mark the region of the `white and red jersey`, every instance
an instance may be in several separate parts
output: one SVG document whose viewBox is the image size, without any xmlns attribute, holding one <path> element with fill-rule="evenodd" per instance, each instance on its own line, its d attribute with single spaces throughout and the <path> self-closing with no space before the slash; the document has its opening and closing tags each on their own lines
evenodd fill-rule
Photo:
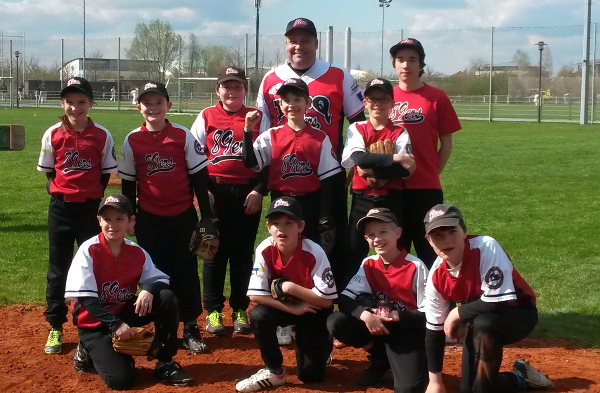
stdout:
<svg viewBox="0 0 600 393">
<path fill-rule="evenodd" d="M 124 180 L 137 181 L 138 187 L 138 202 L 141 209 L 152 214 L 164 216 L 174 216 L 182 213 L 193 204 L 193 193 L 188 176 L 197 172 L 204 168 L 208 162 L 205 153 L 200 144 L 185 127 L 167 121 L 165 128 L 157 133 L 150 133 L 144 124 L 127 135 L 124 141 L 119 164 L 118 176 Z"/>
<path fill-rule="evenodd" d="M 230 115 L 224 109 L 220 101 L 214 106 L 204 109 L 198 116 L 191 129 L 192 135 L 197 139 L 204 150 L 209 161 L 207 168 L 210 176 L 216 176 L 226 179 L 231 179 L 231 183 L 240 183 L 247 184 L 258 175 L 253 169 L 245 167 L 242 161 L 242 142 L 244 137 L 245 117 L 247 113 L 257 109 L 250 107 L 243 106 L 235 113 Z M 256 140 L 261 125 L 257 123 L 252 132 L 252 141 Z"/>
<path fill-rule="evenodd" d="M 278 191 L 292 195 L 304 195 L 318 190 L 321 186 L 320 182 L 342 170 L 338 162 L 329 138 L 325 133 L 313 128 L 308 124 L 301 130 L 295 131 L 286 124 L 272 128 L 261 134 L 254 143 L 253 147 L 259 165 L 255 170 L 259 171 L 266 166 L 270 165 L 268 180 L 268 189 Z"/>
<path fill-rule="evenodd" d="M 439 256 L 435 261 L 430 272 L 426 289 L 426 310 L 427 328 L 434 330 L 443 330 L 445 320 L 451 309 L 451 303 L 467 303 L 480 299 L 485 302 L 510 302 L 516 304 L 530 304 L 535 305 L 535 295 L 532 289 L 516 270 L 509 258 L 497 241 L 490 236 L 468 236 L 465 242 L 465 249 L 462 262 L 450 272 L 447 263 Z"/>
<path fill-rule="evenodd" d="M 406 310 L 418 310 L 424 312 L 425 302 L 425 289 L 428 273 L 427 268 L 420 259 L 404 251 L 386 269 L 380 256 L 376 255 L 370 256 L 364 259 L 358 271 L 349 282 L 342 294 L 354 299 L 361 293 L 372 294 L 380 300 L 390 301 L 394 304 L 394 308 L 399 311 Z"/>
<path fill-rule="evenodd" d="M 56 175 L 50 184 L 49 194 L 76 195 L 83 200 L 88 199 L 98 199 L 103 197 L 104 191 L 100 179 L 102 174 L 116 172 L 117 168 L 113 139 L 109 131 L 101 125 L 96 124 L 90 119 L 88 126 L 78 133 L 71 128 L 65 128 L 61 122 L 54 125 L 47 129 L 43 135 L 41 150 L 37 167 L 39 172 L 51 172 L 55 171 Z"/>
<path fill-rule="evenodd" d="M 307 84 L 312 102 L 305 115 L 305 120 L 315 128 L 323 131 L 329 136 L 335 152 L 339 154 L 343 145 L 342 125 L 344 121 L 343 117 L 352 118 L 364 110 L 363 95 L 361 90 L 355 80 L 346 69 L 335 66 L 325 61 L 317 60 L 314 65 L 300 77 L 290 66 L 290 61 L 286 60 L 284 64 L 274 68 L 265 75 L 259 88 L 256 107 L 262 111 L 261 129 L 265 130 L 272 127 L 284 124 L 286 120 L 279 106 L 279 97 L 276 93 L 284 81 L 290 78 L 300 78 Z"/>
<path fill-rule="evenodd" d="M 125 239 L 118 257 L 116 258 L 106 243 L 105 236 L 101 233 L 84 242 L 78 250 L 72 262 L 67 276 L 65 294 L 66 299 L 76 300 L 80 297 L 93 297 L 98 298 L 101 304 L 110 312 L 116 315 L 122 310 L 126 303 L 134 297 L 138 287 L 148 290 L 153 283 L 160 282 L 169 284 L 169 277 L 164 273 L 155 267 L 149 255 L 135 243 L 129 240 Z M 89 328 L 98 326 L 102 323 L 74 301 L 74 324 L 81 328 Z"/>
<path fill-rule="evenodd" d="M 371 144 L 380 141 L 387 139 L 394 141 L 396 149 L 396 153 L 406 155 L 411 154 L 411 144 L 409 135 L 405 128 L 401 126 L 396 126 L 390 121 L 382 130 L 375 130 L 369 120 L 351 124 L 348 129 L 346 141 L 342 156 L 341 165 L 345 168 L 353 168 L 356 164 L 351 156 L 356 152 L 368 152 Z M 352 181 L 352 189 L 357 190 L 372 190 L 367 181 L 355 171 Z M 392 178 L 385 185 L 385 189 L 404 189 L 404 179 L 400 178 Z"/>
<path fill-rule="evenodd" d="M 458 131 L 461 127 L 458 117 L 446 93 L 425 83 L 422 87 L 412 91 L 406 91 L 394 86 L 394 98 L 395 104 L 390 114 L 390 118 L 394 124 L 404 126 L 408 131 L 412 144 L 412 149 L 416 165 L 416 170 L 406 181 L 406 189 L 442 189 L 439 177 L 438 144 L 439 137 Z"/>
<path fill-rule="evenodd" d="M 337 299 L 337 291 L 329 261 L 323 249 L 316 243 L 303 237 L 299 238 L 297 249 L 285 265 L 282 263 L 280 251 L 271 236 L 260 243 L 255 252 L 255 261 L 246 296 L 259 295 L 271 295 L 270 283 L 274 278 L 285 277 L 291 281 L 305 288 L 310 289 L 318 296 L 325 299 Z"/>
</svg>

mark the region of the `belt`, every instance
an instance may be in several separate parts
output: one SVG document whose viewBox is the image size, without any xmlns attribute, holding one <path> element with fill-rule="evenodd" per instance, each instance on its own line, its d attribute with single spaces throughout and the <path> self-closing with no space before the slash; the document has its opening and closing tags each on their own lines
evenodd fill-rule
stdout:
<svg viewBox="0 0 600 393">
<path fill-rule="evenodd" d="M 248 179 L 242 179 L 230 177 L 214 176 L 210 176 L 210 180 L 218 184 L 233 184 L 246 185 L 250 185 L 250 180 Z"/>
<path fill-rule="evenodd" d="M 76 195 L 71 194 L 53 193 L 52 196 L 64 202 L 73 203 L 84 203 L 92 200 L 96 200 L 93 198 L 87 198 L 79 197 Z M 95 198 L 98 199 L 100 198 Z"/>
</svg>

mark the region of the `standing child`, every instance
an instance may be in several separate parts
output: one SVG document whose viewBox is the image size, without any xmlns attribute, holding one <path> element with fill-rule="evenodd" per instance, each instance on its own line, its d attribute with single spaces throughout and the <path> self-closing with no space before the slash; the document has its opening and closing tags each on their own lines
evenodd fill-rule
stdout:
<svg viewBox="0 0 600 393">
<path fill-rule="evenodd" d="M 357 228 L 364 233 L 364 237 L 376 255 L 365 258 L 357 272 L 339 298 L 340 312 L 333 313 L 328 319 L 327 324 L 331 335 L 345 344 L 366 349 L 369 354 L 371 364 L 358 381 L 358 386 L 371 386 L 379 383 L 385 372 L 391 367 L 394 378 L 394 393 L 423 393 L 427 383 L 427 368 L 424 339 L 425 335 L 425 286 L 428 270 L 420 260 L 397 247 L 397 243 L 402 231 L 393 213 L 388 208 L 372 208 L 357 224 Z"/>
<path fill-rule="evenodd" d="M 259 134 L 259 123 L 252 127 L 247 127 L 246 115 L 256 109 L 247 107 L 243 103 L 248 90 L 245 72 L 237 67 L 225 67 L 220 70 L 216 88 L 216 93 L 220 100 L 216 105 L 205 109 L 201 112 L 191 128 L 192 133 L 206 153 L 209 163 L 207 168 L 210 176 L 208 186 L 214 197 L 214 212 L 219 221 L 219 235 L 220 247 L 213 261 L 204 261 L 203 267 L 204 307 L 207 311 L 206 326 L 207 332 L 214 335 L 222 335 L 226 333 L 222 315 L 225 299 L 223 293 L 228 261 L 230 265 L 230 282 L 231 292 L 229 303 L 233 311 L 232 319 L 235 332 L 247 334 L 251 332 L 246 312 L 249 302 L 246 292 L 252 269 L 252 257 L 260 216 L 263 195 L 266 190 L 266 179 L 260 179 L 252 169 L 245 167 L 242 161 L 242 143 L 244 136 L 244 129 L 250 129 L 253 142 Z"/>
<path fill-rule="evenodd" d="M 237 383 L 236 390 L 242 392 L 252 392 L 285 384 L 287 377 L 286 370 L 282 365 L 283 359 L 276 335 L 277 326 L 296 325 L 296 346 L 297 376 L 304 383 L 323 381 L 327 361 L 332 349 L 332 344 L 326 325 L 327 317 L 331 314 L 333 301 L 337 296 L 335 284 L 328 259 L 322 248 L 312 241 L 301 236 L 305 224 L 300 204 L 293 198 L 284 196 L 276 199 L 270 205 L 267 214 L 267 228 L 271 236 L 260 243 L 256 250 L 254 267 L 247 293 L 251 300 L 257 304 L 250 312 L 251 325 L 260 349 L 261 356 L 266 366 L 250 377 Z M 272 295 L 270 288 L 272 281 L 280 278 L 282 283 L 279 287 L 282 294 L 295 297 L 298 303 L 286 303 L 276 300 Z"/>
<path fill-rule="evenodd" d="M 145 120 L 141 126 L 127 135 L 124 141 L 119 166 L 119 177 L 123 179 L 122 184 L 123 194 L 133 201 L 137 190 L 138 203 L 136 231 L 137 241 L 151 256 L 156 266 L 170 277 L 171 288 L 179 300 L 179 317 L 184 324 L 183 345 L 194 354 L 206 352 L 206 346 L 202 339 L 196 320 L 202 311 L 197 259 L 195 254 L 189 252 L 190 237 L 199 221 L 193 203 L 193 194 L 197 196 L 202 217 L 200 224 L 209 233 L 216 233 L 206 187 L 206 171 L 207 159 L 203 150 L 186 127 L 167 121 L 166 114 L 172 105 L 165 84 L 158 82 L 148 82 L 142 87 L 137 106 Z"/>
<path fill-rule="evenodd" d="M 80 372 L 90 371 L 93 367 L 108 387 L 119 390 L 131 388 L 135 382 L 135 364 L 132 357 L 115 351 L 112 344 L 112 337 L 125 341 L 132 337 L 134 332 L 131 327 L 142 326 L 154 321 L 156 334 L 153 346 L 157 347 L 155 377 L 161 381 L 180 386 L 186 386 L 192 379 L 172 357 L 177 353 L 177 299 L 169 287 L 169 277 L 155 267 L 149 255 L 135 243 L 123 238 L 135 223 L 132 203 L 122 194 L 112 194 L 103 201 L 98 210 L 98 220 L 102 232 L 84 242 L 76 254 L 68 274 L 66 288 L 66 297 L 73 300 L 73 320 L 78 329 L 80 340 L 73 359 L 74 368 Z M 135 296 L 138 284 L 142 290 Z"/>
<path fill-rule="evenodd" d="M 430 272 L 426 288 L 426 313 L 427 325 L 426 342 L 429 373 L 429 384 L 427 392 L 445 392 L 442 375 L 445 335 L 453 339 L 459 338 L 459 327 L 465 327 L 462 362 L 461 392 L 511 392 L 530 389 L 549 389 L 554 386 L 550 380 L 523 360 L 516 361 L 511 372 L 499 373 L 504 345 L 515 343 L 528 336 L 537 323 L 538 315 L 533 291 L 516 270 L 509 258 L 497 241 L 489 236 L 469 236 L 461 213 L 454 205 L 438 204 L 431 208 L 424 219 L 426 238 L 438 256 Z M 458 307 L 452 308 L 454 302 Z"/>
<path fill-rule="evenodd" d="M 66 322 L 68 309 L 64 298 L 66 278 L 73 255 L 75 241 L 80 246 L 84 241 L 100 232 L 96 216 L 99 204 L 109 180 L 111 172 L 115 172 L 117 167 L 112 136 L 108 130 L 92 121 L 87 115 L 94 103 L 92 88 L 88 81 L 82 78 L 75 77 L 68 80 L 67 85 L 61 92 L 61 107 L 64 112 L 60 122 L 47 129 L 42 139 L 42 145 L 37 170 L 46 173 L 48 180 L 47 189 L 51 197 L 48 212 L 49 258 L 46 292 L 47 307 L 44 314 L 51 327 L 45 347 L 45 352 L 51 354 L 60 353 L 62 348 L 62 325 Z"/>
<path fill-rule="evenodd" d="M 350 259 L 345 266 L 346 277 L 343 277 L 342 282 L 347 282 L 358 269 L 363 258 L 367 256 L 369 247 L 363 232 L 357 228 L 357 222 L 366 215 L 369 210 L 376 207 L 384 207 L 390 209 L 398 219 L 400 224 L 403 222 L 403 203 L 401 191 L 404 187 L 404 177 L 408 177 L 416 169 L 411 153 L 410 139 L 405 127 L 393 125 L 389 118 L 389 113 L 393 105 L 393 86 L 387 79 L 377 78 L 367 83 L 364 102 L 369 114 L 369 120 L 357 122 L 350 125 L 341 163 L 344 168 L 354 168 L 352 182 L 352 202 L 349 221 L 350 229 Z M 374 147 L 388 144 L 388 153 Z"/>
</svg>

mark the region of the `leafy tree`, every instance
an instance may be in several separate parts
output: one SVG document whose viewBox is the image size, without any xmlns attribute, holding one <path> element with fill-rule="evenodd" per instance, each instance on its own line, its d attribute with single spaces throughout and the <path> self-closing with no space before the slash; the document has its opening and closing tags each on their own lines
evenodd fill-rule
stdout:
<svg viewBox="0 0 600 393">
<path fill-rule="evenodd" d="M 199 67 L 201 59 L 201 53 L 202 49 L 199 42 L 198 37 L 194 33 L 190 33 L 188 38 L 188 42 L 186 48 L 186 57 L 184 61 L 184 70 L 187 70 L 187 75 L 191 77 L 197 75 L 199 71 Z"/>
</svg>

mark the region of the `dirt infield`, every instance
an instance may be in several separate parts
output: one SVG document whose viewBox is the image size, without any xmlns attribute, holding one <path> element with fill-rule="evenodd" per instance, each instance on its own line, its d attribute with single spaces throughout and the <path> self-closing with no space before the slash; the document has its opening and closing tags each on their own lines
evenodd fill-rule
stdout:
<svg viewBox="0 0 600 393">
<path fill-rule="evenodd" d="M 109 392 L 96 374 L 77 373 L 70 364 L 77 340 L 75 327 L 69 323 L 65 325 L 62 355 L 48 355 L 42 352 L 47 333 L 47 325 L 42 317 L 43 308 L 39 306 L 16 305 L 1 308 L 0 325 L 2 329 L 0 340 L 0 355 L 3 360 L 0 364 L 0 392 L 47 392 L 52 393 Z M 255 372 L 262 364 L 257 346 L 252 336 L 232 335 L 229 327 L 229 334 L 223 338 L 205 337 L 211 353 L 194 356 L 185 350 L 180 350 L 176 358 L 195 379 L 194 384 L 182 389 L 158 384 L 153 377 L 154 363 L 141 358 L 136 359 L 139 372 L 139 384 L 133 392 L 196 392 L 235 392 L 235 382 Z M 556 383 L 556 392 L 600 392 L 600 350 L 573 347 L 558 341 L 525 340 L 518 345 L 505 349 L 503 369 L 509 369 L 516 358 L 524 358 L 546 374 Z M 287 385 L 268 391 L 277 392 L 387 392 L 394 390 L 391 375 L 386 376 L 384 383 L 374 388 L 360 389 L 355 385 L 355 381 L 367 364 L 364 351 L 346 347 L 333 353 L 333 365 L 328 368 L 326 381 L 320 384 L 304 385 L 295 376 L 295 361 L 293 347 L 283 349 L 284 363 L 290 375 Z M 461 347 L 450 347 L 446 348 L 444 376 L 449 393 L 458 392 Z M 225 310 L 225 326 L 231 326 L 230 311 Z"/>
</svg>

